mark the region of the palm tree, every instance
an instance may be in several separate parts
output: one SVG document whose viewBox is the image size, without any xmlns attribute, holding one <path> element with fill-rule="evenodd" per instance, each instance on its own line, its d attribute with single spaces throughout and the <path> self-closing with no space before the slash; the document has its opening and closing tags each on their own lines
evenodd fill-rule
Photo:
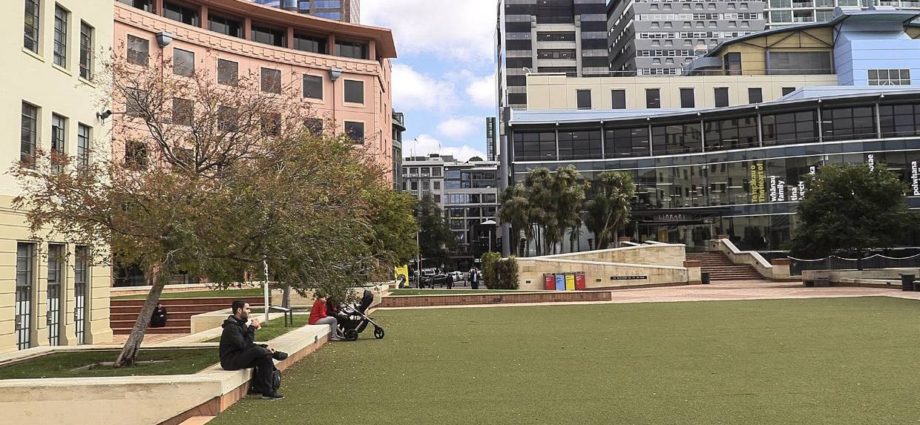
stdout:
<svg viewBox="0 0 920 425">
<path fill-rule="evenodd" d="M 519 256 L 523 256 L 519 241 L 519 236 L 523 231 L 526 242 L 526 251 L 529 251 L 529 244 L 533 237 L 533 228 L 530 222 L 530 210 L 531 206 L 527 197 L 526 191 L 523 185 L 519 183 L 506 189 L 502 195 L 499 216 L 500 220 L 511 225 L 513 238 Z"/>
<path fill-rule="evenodd" d="M 592 186 L 593 197 L 587 201 L 584 221 L 586 226 L 594 233 L 597 249 L 606 249 L 611 241 L 616 241 L 619 229 L 623 228 L 628 221 L 631 200 L 635 194 L 635 185 L 629 173 L 608 171 L 600 174 Z"/>
<path fill-rule="evenodd" d="M 555 229 L 557 216 L 555 212 L 556 206 L 552 190 L 553 174 L 546 168 L 541 168 L 532 169 L 524 179 L 524 186 L 530 206 L 529 213 L 529 223 L 536 228 L 532 231 L 541 239 L 537 244 L 537 255 L 542 255 L 548 251 L 549 243 L 553 241 L 552 233 Z"/>
<path fill-rule="evenodd" d="M 552 184 L 552 191 L 555 196 L 557 225 L 553 230 L 553 242 L 561 242 L 566 230 L 570 228 L 573 235 L 580 224 L 580 218 L 585 196 L 586 182 L 573 164 L 557 169 Z M 570 251 L 572 242 L 570 237 Z"/>
</svg>

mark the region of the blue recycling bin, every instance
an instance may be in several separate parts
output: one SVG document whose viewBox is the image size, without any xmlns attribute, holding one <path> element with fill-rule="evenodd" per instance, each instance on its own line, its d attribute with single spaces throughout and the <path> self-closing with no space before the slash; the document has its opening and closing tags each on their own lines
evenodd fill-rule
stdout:
<svg viewBox="0 0 920 425">
<path fill-rule="evenodd" d="M 555 276 L 556 290 L 559 291 L 564 291 L 566 290 L 565 281 L 565 275 L 561 274 L 556 274 Z"/>
</svg>

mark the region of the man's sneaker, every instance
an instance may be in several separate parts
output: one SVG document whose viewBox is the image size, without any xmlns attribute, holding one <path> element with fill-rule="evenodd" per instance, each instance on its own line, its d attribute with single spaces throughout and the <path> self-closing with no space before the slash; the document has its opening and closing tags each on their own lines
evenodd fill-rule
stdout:
<svg viewBox="0 0 920 425">
<path fill-rule="evenodd" d="M 277 392 L 272 392 L 268 393 L 264 393 L 262 397 L 263 399 L 270 400 L 277 400 L 282 399 L 285 397 L 284 396 Z"/>
<path fill-rule="evenodd" d="M 288 354 L 284 352 L 279 351 L 275 351 L 272 356 L 274 360 L 282 361 L 288 358 Z"/>
</svg>

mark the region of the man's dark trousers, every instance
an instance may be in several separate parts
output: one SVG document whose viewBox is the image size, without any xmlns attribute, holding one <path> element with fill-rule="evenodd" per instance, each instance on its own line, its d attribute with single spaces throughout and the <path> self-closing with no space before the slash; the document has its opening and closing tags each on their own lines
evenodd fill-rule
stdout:
<svg viewBox="0 0 920 425">
<path fill-rule="evenodd" d="M 266 348 L 259 346 L 254 346 L 233 356 L 225 362 L 221 362 L 221 366 L 226 370 L 237 370 L 256 367 L 257 368 L 253 377 L 251 387 L 255 391 L 263 394 L 272 392 L 272 374 L 274 367 L 271 351 Z"/>
</svg>

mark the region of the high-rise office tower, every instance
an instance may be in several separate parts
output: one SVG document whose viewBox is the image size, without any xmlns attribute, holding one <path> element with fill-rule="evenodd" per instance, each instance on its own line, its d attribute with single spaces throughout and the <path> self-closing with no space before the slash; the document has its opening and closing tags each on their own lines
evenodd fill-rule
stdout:
<svg viewBox="0 0 920 425">
<path fill-rule="evenodd" d="M 682 65 L 697 56 L 703 54 L 725 40 L 761 31 L 765 28 L 765 1 L 698 1 L 664 2 L 644 0 L 613 0 L 608 7 L 608 19 L 610 58 L 610 70 L 616 75 L 671 75 L 680 74 Z"/>
<path fill-rule="evenodd" d="M 360 23 L 360 0 L 252 0 L 253 2 L 269 6 L 311 15 L 323 18 L 352 23 Z"/>
<path fill-rule="evenodd" d="M 560 72 L 581 76 L 596 73 L 606 74 L 608 70 L 605 0 L 499 0 L 496 44 L 498 93 L 499 107 L 526 108 L 526 72 Z"/>
</svg>

